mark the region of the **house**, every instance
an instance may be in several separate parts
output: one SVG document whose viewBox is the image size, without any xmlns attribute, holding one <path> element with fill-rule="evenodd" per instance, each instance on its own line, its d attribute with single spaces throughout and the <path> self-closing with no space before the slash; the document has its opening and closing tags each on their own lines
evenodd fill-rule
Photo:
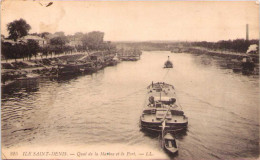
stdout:
<svg viewBox="0 0 260 160">
<path fill-rule="evenodd" d="M 68 41 L 68 45 L 74 47 L 83 46 L 83 44 L 80 37 L 71 36 L 67 36 L 69 43 Z"/>
<path fill-rule="evenodd" d="M 8 43 L 12 45 L 19 44 L 24 44 L 24 42 L 20 41 L 22 42 L 18 41 L 15 41 L 11 39 L 6 39 L 1 37 L 1 42 L 6 43 Z"/>
<path fill-rule="evenodd" d="M 68 41 L 70 42 L 67 44 L 74 47 L 79 46 L 83 46 L 83 44 L 81 40 L 76 38 L 74 38 Z"/>
<path fill-rule="evenodd" d="M 47 45 L 47 41 L 45 39 L 38 36 L 31 35 L 27 35 L 27 36 L 22 37 L 19 39 L 17 40 L 20 41 L 27 43 L 29 39 L 30 40 L 36 40 L 34 41 L 38 42 L 39 46 L 43 47 L 43 46 Z"/>
</svg>

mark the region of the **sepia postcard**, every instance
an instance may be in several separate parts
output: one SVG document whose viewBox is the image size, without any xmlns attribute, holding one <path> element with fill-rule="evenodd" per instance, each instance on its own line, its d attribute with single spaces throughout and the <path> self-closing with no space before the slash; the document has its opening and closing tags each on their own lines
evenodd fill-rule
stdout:
<svg viewBox="0 0 260 160">
<path fill-rule="evenodd" d="M 1 5 L 1 158 L 5 160 L 55 160 L 79 159 L 90 160 L 118 160 L 126 159 L 143 160 L 148 159 L 165 160 L 170 159 L 191 160 L 210 159 L 254 160 L 259 158 L 259 13 L 259 1 L 90 1 L 78 0 L 74 1 L 18 0 L 2 0 Z"/>
</svg>

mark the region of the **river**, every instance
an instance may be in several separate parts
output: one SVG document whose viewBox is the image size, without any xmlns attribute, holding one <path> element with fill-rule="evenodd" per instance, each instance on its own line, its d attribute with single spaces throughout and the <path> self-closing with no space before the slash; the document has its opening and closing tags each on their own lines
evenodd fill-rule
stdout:
<svg viewBox="0 0 260 160">
<path fill-rule="evenodd" d="M 149 151 L 154 155 L 149 158 L 202 159 L 221 159 L 256 158 L 259 154 L 259 121 L 258 117 L 259 101 L 259 77 L 247 76 L 233 73 L 231 69 L 222 69 L 218 63 L 223 59 L 204 55 L 178 54 L 161 51 L 152 52 L 143 52 L 141 60 L 134 62 L 122 62 L 116 66 L 108 67 L 93 74 L 89 75 L 59 79 L 44 78 L 33 81 L 21 81 L 2 88 L 2 147 L 7 149 L 21 147 L 31 148 L 37 146 L 61 146 L 71 148 L 79 146 L 89 148 L 95 146 L 108 146 L 105 151 L 113 150 L 113 146 L 120 146 L 122 150 L 127 149 L 137 153 L 142 149 Z M 139 130 L 139 120 L 146 97 L 146 87 L 152 82 L 164 81 L 174 85 L 180 102 L 189 122 L 187 131 L 176 136 L 179 147 L 179 154 L 174 157 L 169 157 L 160 147 L 157 136 L 153 136 Z M 169 55 L 174 65 L 174 69 L 162 69 L 163 65 Z M 93 148 L 93 151 L 97 151 L 101 148 Z"/>
</svg>

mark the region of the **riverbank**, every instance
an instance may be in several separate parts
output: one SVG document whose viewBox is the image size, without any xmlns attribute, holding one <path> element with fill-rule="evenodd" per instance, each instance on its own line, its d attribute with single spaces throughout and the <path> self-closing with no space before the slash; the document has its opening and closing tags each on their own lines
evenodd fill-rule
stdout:
<svg viewBox="0 0 260 160">
<path fill-rule="evenodd" d="M 1 65 L 2 66 L 1 71 L 1 75 L 2 77 L 1 82 L 2 86 L 4 85 L 8 85 L 17 80 L 35 79 L 40 77 L 61 76 L 65 76 L 68 74 L 76 74 L 91 73 L 99 70 L 111 64 L 115 65 L 117 63 L 113 63 L 113 58 L 115 55 L 115 53 L 107 52 L 81 52 L 68 55 L 64 55 L 56 57 L 52 57 L 39 59 L 35 59 L 22 61 L 11 62 L 2 62 Z M 85 72 L 87 68 L 93 72 Z M 65 66 L 68 71 L 64 70 Z"/>
<path fill-rule="evenodd" d="M 137 50 L 127 50 L 119 51 L 113 50 L 115 51 L 100 51 L 82 52 L 78 52 L 70 54 L 60 55 L 54 57 L 44 58 L 37 58 L 29 60 L 24 60 L 24 61 L 20 59 L 19 61 L 9 60 L 9 62 L 1 61 L 1 77 L 2 75 L 1 82 L 2 86 L 9 85 L 17 80 L 21 80 L 34 79 L 42 77 L 56 77 L 76 75 L 89 74 L 96 72 L 104 68 L 104 67 L 117 65 L 121 61 L 136 61 L 140 59 L 141 51 Z"/>
<path fill-rule="evenodd" d="M 259 55 L 257 54 L 250 54 L 235 52 L 219 50 L 211 50 L 206 48 L 200 47 L 177 47 L 174 49 L 170 51 L 173 53 L 189 53 L 199 55 L 203 55 L 201 54 L 212 56 L 221 57 L 225 59 L 226 61 L 226 63 L 221 65 L 227 68 L 231 69 L 235 72 L 238 73 L 242 72 L 242 74 L 249 75 L 259 75 Z"/>
<path fill-rule="evenodd" d="M 245 57 L 251 56 L 250 57 L 254 58 L 253 60 L 257 63 L 259 62 L 259 58 L 258 60 L 259 55 L 255 54 L 249 54 L 237 52 L 226 51 L 222 50 L 211 50 L 206 48 L 200 47 L 188 47 L 185 51 L 192 53 L 199 54 L 206 54 L 210 55 L 223 57 L 228 58 L 234 59 L 235 58 L 241 60 Z"/>
</svg>

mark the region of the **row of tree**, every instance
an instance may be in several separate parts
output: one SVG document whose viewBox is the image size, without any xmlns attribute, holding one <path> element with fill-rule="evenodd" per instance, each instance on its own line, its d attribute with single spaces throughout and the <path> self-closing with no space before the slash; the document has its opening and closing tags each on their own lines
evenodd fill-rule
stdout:
<svg viewBox="0 0 260 160">
<path fill-rule="evenodd" d="M 5 59 L 14 59 L 21 58 L 25 59 L 26 58 L 31 59 L 32 56 L 37 56 L 37 54 L 45 55 L 46 57 L 49 55 L 65 53 L 76 51 L 80 51 L 80 52 L 84 51 L 101 50 L 114 50 L 116 47 L 109 42 L 104 42 L 104 32 L 96 31 L 91 32 L 87 33 L 78 32 L 73 35 L 68 35 L 66 36 L 64 32 L 56 32 L 53 34 L 48 32 L 38 33 L 34 33 L 30 34 L 36 36 L 40 37 L 48 41 L 48 44 L 40 47 L 38 42 L 34 40 L 28 40 L 27 43 L 22 42 L 18 42 L 19 39 L 29 34 L 29 29 L 30 31 L 31 27 L 24 19 L 19 19 L 21 20 L 16 20 L 7 24 L 7 28 L 9 33 L 8 39 L 16 42 L 12 44 L 8 42 L 2 42 L 2 54 Z M 70 42 L 75 42 L 71 45 Z"/>
<path fill-rule="evenodd" d="M 41 57 L 50 55 L 55 54 L 55 55 L 63 53 L 69 53 L 73 52 L 75 48 L 70 46 L 58 46 L 48 45 L 44 47 L 40 47 L 37 41 L 30 40 L 29 39 L 27 43 L 17 43 L 13 45 L 9 43 L 2 42 L 1 44 L 2 48 L 1 47 L 2 54 L 6 60 L 11 59 L 15 59 L 21 58 L 30 60 L 33 56 L 35 57 L 38 55 L 42 56 Z"/>
<path fill-rule="evenodd" d="M 238 39 L 234 40 L 228 40 L 226 41 L 224 40 L 216 42 L 209 42 L 205 41 L 199 42 L 193 42 L 192 45 L 196 46 L 203 47 L 215 50 L 227 50 L 237 52 L 245 53 L 251 44 L 257 44 L 260 42 L 257 40 L 249 40 L 241 39 Z"/>
<path fill-rule="evenodd" d="M 17 43 L 13 45 L 9 43 L 2 42 L 1 45 L 1 52 L 3 56 L 4 56 L 7 61 L 7 59 L 11 59 L 24 58 L 22 59 L 26 58 L 30 59 L 33 55 L 36 56 L 36 54 L 39 50 L 40 49 L 39 45 L 36 41 L 32 40 L 27 40 L 29 41 L 25 44 L 21 43 Z"/>
</svg>

